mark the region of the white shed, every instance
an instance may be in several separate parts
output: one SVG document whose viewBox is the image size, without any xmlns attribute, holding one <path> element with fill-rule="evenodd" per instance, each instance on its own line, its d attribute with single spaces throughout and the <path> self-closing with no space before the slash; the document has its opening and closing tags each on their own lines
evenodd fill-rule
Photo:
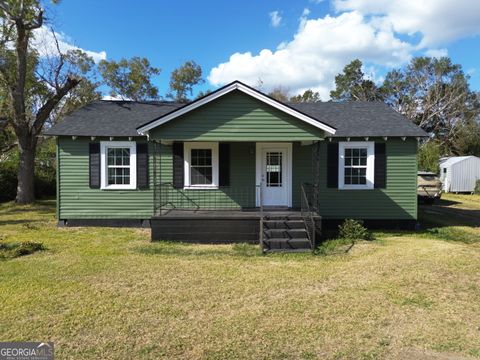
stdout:
<svg viewBox="0 0 480 360">
<path fill-rule="evenodd" d="M 473 156 L 460 156 L 458 157 L 442 158 L 440 161 L 440 178 L 443 184 L 443 192 L 474 192 L 476 181 L 480 179 L 480 158 Z"/>
</svg>

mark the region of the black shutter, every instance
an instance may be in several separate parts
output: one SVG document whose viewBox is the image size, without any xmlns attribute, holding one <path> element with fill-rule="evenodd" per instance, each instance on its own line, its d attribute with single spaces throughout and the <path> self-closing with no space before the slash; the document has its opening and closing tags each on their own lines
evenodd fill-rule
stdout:
<svg viewBox="0 0 480 360">
<path fill-rule="evenodd" d="M 173 158 L 173 187 L 178 189 L 184 187 L 184 149 L 183 142 L 174 142 L 172 146 Z"/>
<path fill-rule="evenodd" d="M 229 186 L 230 184 L 230 143 L 220 143 L 219 146 L 219 186 Z"/>
<path fill-rule="evenodd" d="M 137 185 L 138 189 L 149 189 L 149 171 L 148 166 L 149 168 L 148 153 L 148 143 L 137 143 L 136 147 L 137 173 Z"/>
<path fill-rule="evenodd" d="M 339 151 L 339 143 L 328 143 L 327 146 L 327 188 L 338 188 L 338 173 Z"/>
<path fill-rule="evenodd" d="M 375 156 L 374 179 L 374 188 L 386 188 L 386 143 L 375 143 Z"/>
<path fill-rule="evenodd" d="M 100 188 L 100 143 L 90 143 L 89 146 L 89 188 Z"/>
</svg>

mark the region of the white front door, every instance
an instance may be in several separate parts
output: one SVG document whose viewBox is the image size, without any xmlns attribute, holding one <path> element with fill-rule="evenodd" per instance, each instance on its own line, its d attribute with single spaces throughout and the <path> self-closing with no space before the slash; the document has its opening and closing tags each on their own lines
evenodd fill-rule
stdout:
<svg viewBox="0 0 480 360">
<path fill-rule="evenodd" d="M 262 202 L 264 206 L 291 206 L 291 154 L 292 148 L 291 143 L 263 143 L 257 145 L 257 181 L 260 185 L 261 196 Z M 261 199 L 257 199 L 258 206 Z"/>
</svg>

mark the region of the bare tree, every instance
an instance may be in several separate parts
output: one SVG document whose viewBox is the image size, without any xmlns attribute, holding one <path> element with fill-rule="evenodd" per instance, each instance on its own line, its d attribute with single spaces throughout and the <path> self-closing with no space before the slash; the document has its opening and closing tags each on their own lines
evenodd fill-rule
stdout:
<svg viewBox="0 0 480 360">
<path fill-rule="evenodd" d="M 388 73 L 381 89 L 385 102 L 410 119 L 416 124 L 432 135 L 435 140 L 439 142 L 446 154 L 457 154 L 456 143 L 465 125 L 473 121 L 480 115 L 480 104 L 478 94 L 469 90 L 468 77 L 464 74 L 460 65 L 454 64 L 446 57 L 440 59 L 423 57 L 412 59 L 411 63 L 403 69 L 393 70 Z"/>
<path fill-rule="evenodd" d="M 276 100 L 283 102 L 288 102 L 290 98 L 290 93 L 288 88 L 281 86 L 275 86 L 268 94 L 268 95 Z"/>
</svg>

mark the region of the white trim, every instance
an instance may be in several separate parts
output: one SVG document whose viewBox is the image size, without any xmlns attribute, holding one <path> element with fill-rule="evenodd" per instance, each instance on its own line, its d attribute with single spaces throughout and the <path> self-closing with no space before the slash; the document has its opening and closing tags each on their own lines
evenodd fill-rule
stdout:
<svg viewBox="0 0 480 360">
<path fill-rule="evenodd" d="M 136 141 L 100 141 L 101 155 L 101 189 L 108 190 L 115 190 L 136 189 L 137 182 L 136 179 L 137 166 L 136 165 Z M 108 148 L 115 148 L 130 148 L 130 184 L 126 185 L 108 185 L 107 178 L 107 167 L 106 154 Z"/>
<path fill-rule="evenodd" d="M 339 189 L 344 190 L 359 190 L 374 189 L 374 178 L 375 156 L 374 151 L 375 143 L 370 141 L 368 142 L 358 141 L 356 142 L 339 142 L 339 153 L 338 160 L 339 170 L 338 168 Z M 366 175 L 367 185 L 349 185 L 344 184 L 345 164 L 345 149 L 349 148 L 367 148 L 367 168 Z"/>
<path fill-rule="evenodd" d="M 260 143 L 256 142 L 256 185 L 260 187 L 260 191 L 262 191 L 261 183 L 262 163 L 262 153 L 263 149 L 268 148 L 279 148 L 287 150 L 287 161 L 286 176 L 286 180 L 288 184 L 287 191 L 287 206 L 292 208 L 292 172 L 293 166 L 292 157 L 292 143 Z M 256 206 L 259 207 L 260 205 L 260 196 L 259 192 L 256 192 Z"/>
<path fill-rule="evenodd" d="M 214 189 L 218 188 L 219 180 L 219 159 L 218 161 L 219 147 L 218 142 L 184 142 L 184 189 Z M 192 185 L 190 182 L 190 176 L 191 150 L 194 149 L 212 149 L 212 185 Z"/>
<path fill-rule="evenodd" d="M 216 99 L 233 91 L 238 90 L 255 98 L 271 106 L 280 110 L 301 120 L 332 135 L 335 134 L 336 130 L 330 126 L 287 106 L 282 103 L 246 86 L 239 82 L 235 81 L 221 90 L 208 95 L 202 99 L 194 102 L 179 109 L 139 128 L 137 132 L 143 135 L 146 132 L 169 121 L 187 113 Z"/>
</svg>

